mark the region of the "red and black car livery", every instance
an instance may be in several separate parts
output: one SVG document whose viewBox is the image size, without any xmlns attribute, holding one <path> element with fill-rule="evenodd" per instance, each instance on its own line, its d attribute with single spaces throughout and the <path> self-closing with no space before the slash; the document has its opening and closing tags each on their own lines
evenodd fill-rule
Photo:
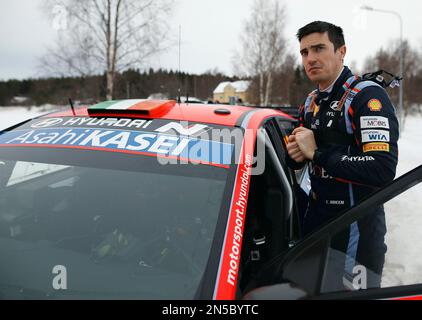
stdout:
<svg viewBox="0 0 422 320">
<path fill-rule="evenodd" d="M 357 213 L 352 210 L 304 239 L 300 239 L 298 196 L 300 188 L 296 173 L 288 168 L 285 162 L 287 136 L 294 127 L 294 119 L 279 110 L 220 105 L 180 104 L 175 101 L 123 100 L 103 102 L 90 107 L 50 114 L 27 121 L 0 132 L 0 253 L 2 260 L 0 271 L 0 296 L 4 298 L 83 298 L 198 299 L 280 298 L 310 298 L 323 296 L 327 270 L 322 262 L 330 257 L 329 240 L 331 236 L 365 212 L 364 207 Z M 381 201 L 421 180 L 421 167 L 385 191 L 384 198 L 376 197 L 360 204 L 370 206 L 372 201 Z"/>
</svg>

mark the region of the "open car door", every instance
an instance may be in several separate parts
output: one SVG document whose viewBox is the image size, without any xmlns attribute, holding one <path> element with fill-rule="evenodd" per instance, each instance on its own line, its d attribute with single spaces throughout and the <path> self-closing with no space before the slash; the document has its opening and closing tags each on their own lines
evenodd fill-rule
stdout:
<svg viewBox="0 0 422 320">
<path fill-rule="evenodd" d="M 251 291 L 244 296 L 245 299 L 299 299 L 303 298 L 312 299 L 422 299 L 422 259 L 419 248 L 422 236 L 422 211 L 412 199 L 422 195 L 422 166 L 419 166 L 396 180 L 309 235 L 285 253 L 277 257 L 267 264 L 260 272 L 258 276 L 260 287 Z M 344 252 L 333 248 L 332 243 L 333 238 L 363 219 L 374 211 L 377 206 L 384 206 L 387 225 L 387 232 L 385 240 L 388 247 L 380 286 L 371 286 L 369 279 L 373 276 L 374 272 L 349 255 L 349 251 Z"/>
</svg>

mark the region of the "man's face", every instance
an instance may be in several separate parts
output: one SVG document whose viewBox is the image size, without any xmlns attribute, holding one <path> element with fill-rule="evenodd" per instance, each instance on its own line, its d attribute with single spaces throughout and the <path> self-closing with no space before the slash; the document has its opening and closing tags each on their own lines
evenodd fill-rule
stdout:
<svg viewBox="0 0 422 320">
<path fill-rule="evenodd" d="M 334 45 L 329 39 L 327 31 L 324 33 L 313 33 L 303 37 L 300 43 L 300 51 L 302 58 L 302 62 L 307 75 L 311 81 L 319 85 L 321 89 L 323 89 L 331 84 L 336 78 L 343 65 L 343 62 L 347 47 L 343 46 L 334 51 Z"/>
</svg>

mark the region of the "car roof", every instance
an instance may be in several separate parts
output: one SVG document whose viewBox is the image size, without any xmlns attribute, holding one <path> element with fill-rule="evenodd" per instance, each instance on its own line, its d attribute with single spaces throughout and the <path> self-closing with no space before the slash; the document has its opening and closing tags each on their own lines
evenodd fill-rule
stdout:
<svg viewBox="0 0 422 320">
<path fill-rule="evenodd" d="M 261 108 L 213 104 L 200 104 L 178 103 L 174 100 L 137 100 L 132 99 L 128 100 L 118 100 L 110 102 L 105 102 L 92 106 L 82 106 L 75 109 L 75 113 L 70 109 L 63 112 L 54 112 L 41 117 L 70 117 L 74 116 L 81 117 L 118 117 L 141 118 L 199 122 L 219 125 L 233 127 L 239 125 L 239 121 L 248 113 L 254 110 L 263 109 Z M 287 119 L 293 119 L 292 117 L 278 110 L 272 110 L 275 116 L 281 116 Z M 125 109 L 114 109 L 109 106 L 114 104 L 130 106 Z"/>
</svg>

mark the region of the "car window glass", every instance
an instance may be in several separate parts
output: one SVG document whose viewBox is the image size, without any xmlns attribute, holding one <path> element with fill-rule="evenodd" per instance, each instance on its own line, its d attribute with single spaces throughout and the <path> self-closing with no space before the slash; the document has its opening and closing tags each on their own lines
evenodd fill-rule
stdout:
<svg viewBox="0 0 422 320">
<path fill-rule="evenodd" d="M 380 208 L 372 208 L 370 213 L 361 219 L 355 221 L 342 231 L 332 235 L 331 245 L 329 250 L 327 264 L 322 281 L 321 292 L 325 293 L 376 288 L 388 288 L 409 285 L 422 284 L 422 255 L 420 255 L 420 249 L 419 241 L 422 236 L 422 216 L 415 200 L 422 192 L 422 184 L 419 184 L 401 194 L 387 202 L 383 206 L 385 213 L 385 222 Z M 383 242 L 382 235 L 386 229 L 386 234 Z"/>
<path fill-rule="evenodd" d="M 279 169 L 280 164 L 272 142 L 268 134 L 261 131 L 263 142 L 266 146 L 258 160 L 264 163 L 257 164 L 265 169 L 258 175 L 252 175 L 248 201 L 247 217 L 242 248 L 242 255 L 243 275 L 240 286 L 242 290 L 246 287 L 252 276 L 267 262 L 281 252 L 287 249 L 290 235 L 289 224 L 289 215 L 291 208 L 286 209 L 288 201 L 287 197 L 292 192 L 288 184 L 286 176 L 282 177 L 280 176 L 282 168 Z M 286 179 L 283 185 L 281 179 Z"/>
<path fill-rule="evenodd" d="M 63 164 L 36 161 L 10 160 L 15 154 L 11 152 L 8 158 L 0 158 L 0 265 L 0 296 L 7 298 L 79 298 L 83 299 L 100 298 L 152 298 L 160 299 L 193 298 L 208 261 L 226 181 L 226 169 L 186 165 L 179 171 L 175 165 L 161 166 L 152 158 L 121 156 L 114 161 L 104 160 L 116 154 L 96 154 L 96 167 L 82 166 L 85 153 L 79 153 L 78 165 L 71 164 L 71 158 L 77 158 L 77 154 L 67 150 L 62 156 Z M 68 283 L 67 290 L 55 290 L 54 285 L 54 267 L 66 267 Z M 136 170 L 119 170 L 117 165 L 132 164 Z M 34 157 L 41 155 L 47 155 L 34 149 Z M 26 151 L 26 157 L 30 157 L 31 152 Z"/>
<path fill-rule="evenodd" d="M 50 164 L 36 163 L 17 161 L 12 172 L 10 177 L 7 183 L 7 186 L 11 186 L 11 185 L 29 180 L 67 168 L 68 166 Z"/>
</svg>

